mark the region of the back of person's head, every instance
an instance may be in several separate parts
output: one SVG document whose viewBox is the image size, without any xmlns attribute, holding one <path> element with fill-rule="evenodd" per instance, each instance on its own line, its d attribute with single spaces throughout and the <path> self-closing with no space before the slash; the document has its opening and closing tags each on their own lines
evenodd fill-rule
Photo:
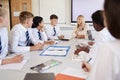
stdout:
<svg viewBox="0 0 120 80">
<path fill-rule="evenodd" d="M 58 19 L 58 16 L 54 14 L 53 13 L 50 17 L 50 20 L 54 19 Z"/>
<path fill-rule="evenodd" d="M 38 25 L 39 27 L 39 22 L 40 24 L 43 20 L 43 18 L 38 16 L 37 16 L 33 18 L 33 23 L 32 28 L 37 28 Z"/>
<path fill-rule="evenodd" d="M 34 16 L 31 12 L 25 11 L 24 11 L 20 13 L 19 17 L 20 23 L 24 24 L 26 20 L 34 17 Z"/>
<path fill-rule="evenodd" d="M 105 0 L 104 8 L 105 12 L 105 18 L 107 25 L 108 29 L 113 36 L 118 39 L 120 39 L 120 0 Z"/>
<path fill-rule="evenodd" d="M 0 8 L 0 17 L 5 17 L 7 13 L 5 9 L 4 8 Z"/>
<path fill-rule="evenodd" d="M 95 24 L 99 25 L 100 26 L 96 26 L 100 29 L 96 31 L 102 30 L 105 26 L 104 25 L 104 24 L 103 11 L 101 10 L 97 10 L 99 11 L 94 12 L 91 17 L 94 25 Z"/>
</svg>

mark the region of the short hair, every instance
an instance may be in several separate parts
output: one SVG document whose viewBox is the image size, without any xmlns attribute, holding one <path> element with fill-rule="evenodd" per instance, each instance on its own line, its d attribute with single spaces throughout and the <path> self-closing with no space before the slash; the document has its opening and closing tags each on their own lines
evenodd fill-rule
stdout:
<svg viewBox="0 0 120 80">
<path fill-rule="evenodd" d="M 104 7 L 106 20 L 108 29 L 113 36 L 118 39 L 120 39 L 120 0 L 105 0 Z"/>
<path fill-rule="evenodd" d="M 105 26 L 104 27 L 104 22 L 103 11 L 101 10 L 97 10 L 99 11 L 94 12 L 91 17 L 93 22 L 99 25 L 104 28 Z"/>
<path fill-rule="evenodd" d="M 50 21 L 52 19 L 58 19 L 58 16 L 54 14 L 53 13 L 50 17 Z"/>
<path fill-rule="evenodd" d="M 39 24 L 40 23 L 44 20 L 42 19 L 44 18 L 37 16 L 33 18 L 33 21 L 32 28 L 36 28 Z"/>
<path fill-rule="evenodd" d="M 7 13 L 5 9 L 4 8 L 0 8 L 0 17 L 5 17 Z"/>
<path fill-rule="evenodd" d="M 24 11 L 20 13 L 19 17 L 20 23 L 24 23 L 26 19 L 33 18 L 34 16 L 31 12 L 25 11 Z"/>
</svg>

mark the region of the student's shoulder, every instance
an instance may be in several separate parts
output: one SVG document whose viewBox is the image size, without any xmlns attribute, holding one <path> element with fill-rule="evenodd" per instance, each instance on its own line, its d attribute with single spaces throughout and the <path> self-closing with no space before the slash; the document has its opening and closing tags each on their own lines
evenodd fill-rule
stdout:
<svg viewBox="0 0 120 80">
<path fill-rule="evenodd" d="M 21 24 L 17 24 L 13 26 L 12 30 L 20 30 L 22 25 Z"/>
<path fill-rule="evenodd" d="M 28 28 L 28 31 L 31 32 L 36 32 L 36 28 Z"/>
<path fill-rule="evenodd" d="M 120 43 L 120 40 L 114 39 L 115 40 L 110 40 L 106 42 L 103 42 L 100 46 L 100 48 L 109 49 L 110 51 L 110 48 L 115 46 L 115 48 L 118 44 L 119 47 Z"/>
<path fill-rule="evenodd" d="M 51 29 L 51 25 L 45 25 L 44 29 L 47 30 Z"/>
<path fill-rule="evenodd" d="M 4 28 L 0 28 L 0 32 L 1 34 L 6 33 L 8 33 L 8 31 L 6 27 L 2 27 Z"/>
</svg>

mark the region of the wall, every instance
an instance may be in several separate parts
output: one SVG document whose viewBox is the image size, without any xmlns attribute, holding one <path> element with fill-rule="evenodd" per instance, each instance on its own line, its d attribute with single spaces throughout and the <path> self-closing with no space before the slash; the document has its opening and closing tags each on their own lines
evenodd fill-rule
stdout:
<svg viewBox="0 0 120 80">
<path fill-rule="evenodd" d="M 61 24 L 65 26 L 67 25 L 71 25 L 71 0 L 65 0 L 66 2 L 66 8 L 65 6 L 66 13 L 65 11 L 66 15 L 65 13 L 66 17 L 65 20 L 66 18 L 66 24 Z M 39 2 L 40 4 L 39 0 L 32 0 L 32 11 L 35 16 L 39 16 L 40 12 L 39 13 L 40 7 L 40 6 Z M 57 4 L 58 4 L 58 3 L 57 2 Z"/>
</svg>

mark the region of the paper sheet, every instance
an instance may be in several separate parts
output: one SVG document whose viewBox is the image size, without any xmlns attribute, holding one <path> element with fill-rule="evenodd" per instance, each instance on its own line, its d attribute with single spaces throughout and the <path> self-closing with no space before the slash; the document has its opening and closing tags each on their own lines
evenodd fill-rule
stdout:
<svg viewBox="0 0 120 80">
<path fill-rule="evenodd" d="M 27 62 L 30 58 L 30 56 L 28 56 L 24 55 L 24 58 L 22 62 L 20 63 L 15 63 L 3 65 L 0 65 L 0 70 L 6 70 L 4 69 L 15 70 L 21 70 L 23 67 Z"/>
<path fill-rule="evenodd" d="M 56 56 L 65 56 L 66 55 L 68 50 L 69 50 L 69 47 L 60 47 L 62 46 L 58 47 L 60 46 L 54 47 L 51 46 L 40 55 L 46 55 L 53 56 L 51 55 Z"/>
</svg>

